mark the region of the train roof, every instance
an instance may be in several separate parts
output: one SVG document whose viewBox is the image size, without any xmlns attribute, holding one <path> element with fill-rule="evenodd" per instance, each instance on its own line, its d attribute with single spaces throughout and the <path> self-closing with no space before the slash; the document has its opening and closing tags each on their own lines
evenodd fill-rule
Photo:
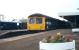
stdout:
<svg viewBox="0 0 79 50">
<path fill-rule="evenodd" d="M 34 13 L 36 14 L 33 14 L 27 17 L 40 17 L 51 18 L 55 19 L 55 18 L 45 15 L 38 13 Z"/>
<path fill-rule="evenodd" d="M 36 14 L 33 14 L 27 17 L 46 17 L 44 18 L 49 19 L 60 20 L 49 16 L 38 13 L 34 13 Z M 62 21 L 61 19 L 60 21 Z"/>
<path fill-rule="evenodd" d="M 19 23 L 17 22 L 12 22 L 0 21 L 0 23 Z"/>
<path fill-rule="evenodd" d="M 48 16 L 38 13 L 36 13 L 29 16 L 30 17 L 38 17 L 36 16 L 41 17 L 48 17 Z"/>
<path fill-rule="evenodd" d="M 45 15 L 37 13 L 36 13 L 34 14 L 32 14 L 28 17 L 31 17 L 40 16 L 40 17 Z"/>
</svg>

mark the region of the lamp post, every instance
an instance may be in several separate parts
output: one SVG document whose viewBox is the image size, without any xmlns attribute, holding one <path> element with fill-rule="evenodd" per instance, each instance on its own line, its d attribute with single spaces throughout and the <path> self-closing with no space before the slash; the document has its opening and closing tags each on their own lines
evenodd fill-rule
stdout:
<svg viewBox="0 0 79 50">
<path fill-rule="evenodd" d="M 75 28 L 77 24 L 76 21 L 76 15 L 75 17 Z"/>
</svg>

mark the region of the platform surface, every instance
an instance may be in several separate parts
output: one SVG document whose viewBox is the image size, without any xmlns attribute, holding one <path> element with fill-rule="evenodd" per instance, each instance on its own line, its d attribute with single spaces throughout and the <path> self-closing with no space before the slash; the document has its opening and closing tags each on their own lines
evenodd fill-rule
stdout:
<svg viewBox="0 0 79 50">
<path fill-rule="evenodd" d="M 0 50 L 39 50 L 39 41 L 40 41 L 44 38 L 49 35 L 52 35 L 58 32 L 60 32 L 64 34 L 68 34 L 73 32 L 72 31 L 71 29 L 56 29 L 58 30 L 53 30 L 45 32 L 38 33 L 25 35 L 20 36 L 6 39 L 0 39 Z M 73 34 L 74 38 L 76 41 L 76 47 L 77 49 L 75 50 L 78 50 L 79 48 L 79 36 L 78 38 L 79 35 L 75 34 Z"/>
</svg>

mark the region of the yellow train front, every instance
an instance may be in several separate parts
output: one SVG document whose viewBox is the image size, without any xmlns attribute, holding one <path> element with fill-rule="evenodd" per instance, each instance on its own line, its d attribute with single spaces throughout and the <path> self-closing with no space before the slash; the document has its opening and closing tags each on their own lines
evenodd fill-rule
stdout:
<svg viewBox="0 0 79 50">
<path fill-rule="evenodd" d="M 33 14 L 28 17 L 27 28 L 28 30 L 32 31 L 36 30 L 34 31 L 38 30 L 40 31 L 41 30 L 45 30 L 45 17 L 39 14 Z"/>
</svg>

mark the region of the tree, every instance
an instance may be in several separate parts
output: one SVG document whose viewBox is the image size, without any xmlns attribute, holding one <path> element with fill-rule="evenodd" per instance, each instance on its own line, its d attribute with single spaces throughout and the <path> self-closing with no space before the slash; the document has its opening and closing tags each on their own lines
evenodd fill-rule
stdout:
<svg viewBox="0 0 79 50">
<path fill-rule="evenodd" d="M 27 19 L 22 19 L 18 22 L 25 23 L 27 22 Z"/>
</svg>

